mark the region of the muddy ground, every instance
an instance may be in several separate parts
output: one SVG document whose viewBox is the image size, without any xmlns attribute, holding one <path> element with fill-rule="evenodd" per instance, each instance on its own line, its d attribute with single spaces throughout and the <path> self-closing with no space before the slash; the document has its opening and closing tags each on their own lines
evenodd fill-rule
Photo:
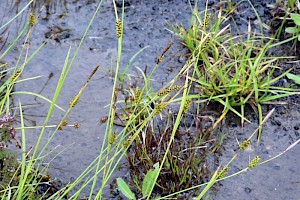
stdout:
<svg viewBox="0 0 300 200">
<path fill-rule="evenodd" d="M 49 171 L 52 177 L 56 177 L 66 183 L 78 176 L 84 169 L 97 155 L 100 149 L 104 126 L 99 124 L 100 117 L 105 116 L 107 112 L 106 106 L 109 102 L 112 83 L 109 72 L 110 66 L 116 59 L 117 43 L 115 36 L 115 21 L 113 7 L 111 1 L 104 1 L 71 70 L 58 102 L 63 108 L 67 108 L 70 100 L 80 88 L 94 67 L 99 64 L 101 69 L 94 77 L 85 91 L 78 104 L 68 117 L 69 124 L 77 122 L 81 124 L 81 129 L 66 128 L 55 137 L 49 149 L 57 147 L 56 153 L 68 146 L 66 150 L 52 161 Z M 176 43 L 166 55 L 165 61 L 158 69 L 153 78 L 154 87 L 161 86 L 173 77 L 183 64 L 186 51 L 178 44 L 179 40 L 167 30 L 167 23 L 179 23 L 187 27 L 191 14 L 191 8 L 188 0 L 128 0 L 125 9 L 125 22 L 124 26 L 122 64 L 123 68 L 132 56 L 140 49 L 149 45 L 133 62 L 129 72 L 133 77 L 139 77 L 136 67 L 143 69 L 147 66 L 149 70 L 154 66 L 157 57 L 171 39 Z M 97 1 L 89 0 L 53 0 L 50 4 L 39 11 L 46 2 L 37 3 L 34 12 L 40 14 L 30 40 L 30 48 L 32 52 L 51 34 L 50 29 L 57 30 L 57 37 L 49 42 L 35 57 L 29 64 L 22 75 L 22 79 L 35 76 L 43 77 L 16 85 L 15 90 L 33 91 L 51 98 L 68 50 L 71 45 L 73 53 L 97 5 Z M 300 145 L 297 146 L 279 158 L 269 163 L 227 180 L 221 182 L 215 193 L 210 195 L 209 199 L 221 200 L 238 199 L 300 199 L 300 174 L 297 169 L 300 164 Z M 276 155 L 284 150 L 299 138 L 300 132 L 300 107 L 292 105 L 280 105 L 276 106 L 264 106 L 265 112 L 275 107 L 276 111 L 264 127 L 261 144 L 255 145 L 241 155 L 239 160 L 231 165 L 229 173 L 234 172 L 246 166 L 249 160 L 258 155 L 264 160 Z M 228 116 L 222 126 L 220 132 L 227 133 L 220 162 L 225 163 L 234 155 L 234 151 L 238 146 L 236 138 L 240 141 L 248 137 L 257 127 L 255 114 L 249 108 L 247 116 L 252 116 L 253 123 L 247 124 L 242 128 L 238 126 L 237 119 L 233 116 Z M 24 105 L 24 113 L 27 119 L 25 125 L 41 124 L 48 108 L 48 104 L 41 100 L 28 96 L 16 96 Z M 241 32 L 247 31 L 247 22 L 249 18 L 255 30 L 259 30 L 255 22 L 256 16 L 246 1 L 238 7 L 238 14 L 233 16 Z M 21 9 L 24 4 L 9 0 L 4 0 L 0 7 L 2 17 L 0 24 L 6 22 L 16 11 Z M 276 1 L 252 1 L 263 21 L 267 24 L 271 18 L 270 10 L 266 5 Z M 9 38 L 13 38 L 15 30 L 20 31 L 21 26 L 28 16 L 28 11 L 16 22 L 9 26 Z M 22 44 L 21 42 L 3 59 L 13 67 Z M 38 136 L 39 130 L 27 132 L 29 140 L 28 146 L 33 146 L 35 140 Z M 53 124 L 58 123 L 63 113 L 56 109 L 54 117 L 50 119 Z M 299 97 L 293 97 L 285 100 L 299 103 Z M 298 62 L 293 65 L 298 74 L 300 70 Z M 201 1 L 198 6 L 203 11 L 205 2 Z M 209 6 L 213 7 L 218 1 L 210 1 Z"/>
</svg>

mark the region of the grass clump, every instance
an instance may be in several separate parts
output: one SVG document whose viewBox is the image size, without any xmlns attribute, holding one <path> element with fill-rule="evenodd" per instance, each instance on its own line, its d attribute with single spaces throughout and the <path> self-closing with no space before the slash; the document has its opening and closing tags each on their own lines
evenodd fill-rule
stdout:
<svg viewBox="0 0 300 200">
<path fill-rule="evenodd" d="M 228 111 L 232 111 L 241 118 L 241 124 L 243 125 L 245 121 L 250 122 L 245 116 L 245 105 L 249 103 L 258 115 L 260 128 L 262 124 L 263 115 L 261 105 L 264 103 L 272 103 L 272 101 L 289 95 L 299 94 L 299 90 L 277 86 L 275 84 L 291 70 L 291 68 L 275 78 L 273 75 L 276 69 L 280 69 L 278 62 L 279 60 L 288 57 L 273 57 L 268 55 L 272 48 L 282 43 L 275 43 L 273 38 L 267 38 L 253 32 L 249 22 L 247 34 L 234 36 L 230 32 L 230 25 L 226 25 L 222 23 L 226 18 L 222 17 L 221 11 L 215 16 L 211 16 L 206 8 L 203 18 L 197 10 L 194 10 L 189 29 L 185 31 L 181 31 L 181 29 L 174 28 L 175 32 L 182 39 L 183 43 L 190 51 L 189 61 L 193 67 L 192 76 L 189 78 L 197 89 L 198 93 L 193 95 L 194 98 L 198 98 L 198 101 L 217 102 L 223 105 L 224 109 L 222 114 L 215 124 L 215 126 L 222 120 Z M 215 19 L 214 23 L 209 21 L 210 18 Z M 257 137 L 260 138 L 261 134 L 261 128 Z"/>
<path fill-rule="evenodd" d="M 169 107 L 173 105 L 172 100 L 180 93 L 173 90 L 178 90 L 178 85 L 162 89 L 155 94 L 152 102 L 148 104 L 148 107 L 139 105 L 135 113 L 130 112 L 137 120 L 129 126 L 130 132 L 138 133 L 136 136 L 130 134 L 124 144 L 128 149 L 126 153 L 126 158 L 132 171 L 131 175 L 131 179 L 136 188 L 135 192 L 143 197 L 143 189 L 142 184 L 145 180 L 145 174 L 152 170 L 155 163 L 161 163 L 164 157 L 166 157 L 161 170 L 158 176 L 157 183 L 151 196 L 164 195 L 184 189 L 193 185 L 202 183 L 208 179 L 209 171 L 207 167 L 205 167 L 206 155 L 211 149 L 205 146 L 206 142 L 210 137 L 210 133 L 205 133 L 201 132 L 195 133 L 188 131 L 184 124 L 175 125 L 175 118 L 178 113 L 172 113 Z M 189 109 L 190 99 L 183 104 L 183 113 L 181 117 L 182 122 L 190 118 L 186 114 Z M 138 132 L 141 122 L 153 114 L 153 115 L 144 127 Z M 142 95 L 140 99 L 146 99 L 145 95 Z M 167 150 L 169 141 L 171 147 Z M 129 139 L 131 146 L 127 145 Z M 175 131 L 174 130 L 175 126 L 179 127 Z M 144 113 L 142 109 L 146 109 Z M 172 95 L 172 92 L 177 93 Z M 174 135 L 172 135 L 173 130 Z"/>
</svg>

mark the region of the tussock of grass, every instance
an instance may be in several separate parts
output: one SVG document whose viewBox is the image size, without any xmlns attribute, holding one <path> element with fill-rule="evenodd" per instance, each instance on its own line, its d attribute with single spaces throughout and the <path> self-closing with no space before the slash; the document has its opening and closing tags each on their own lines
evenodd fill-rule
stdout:
<svg viewBox="0 0 300 200">
<path fill-rule="evenodd" d="M 194 94 L 193 97 L 198 99 L 199 102 L 207 101 L 208 102 L 212 101 L 217 102 L 224 106 L 223 113 L 213 126 L 215 126 L 223 119 L 228 111 L 232 111 L 241 118 L 241 124 L 243 125 L 245 121 L 250 122 L 245 116 L 245 105 L 250 104 L 258 114 L 260 128 L 263 116 L 261 105 L 266 102 L 270 103 L 274 100 L 284 97 L 299 94 L 299 90 L 288 88 L 275 86 L 276 82 L 289 73 L 291 68 L 277 77 L 273 76 L 274 71 L 279 68 L 278 61 L 284 58 L 291 58 L 287 56 L 279 57 L 271 57 L 267 55 L 273 47 L 280 45 L 282 43 L 274 43 L 275 39 L 261 36 L 251 31 L 251 27 L 249 22 L 248 28 L 248 32 L 244 35 L 233 36 L 230 32 L 230 25 L 224 24 L 225 18 L 221 14 L 221 10 L 214 16 L 208 13 L 208 9 L 204 11 L 203 18 L 198 11 L 194 10 L 189 29 L 184 31 L 181 27 L 173 26 L 173 30 L 182 40 L 184 45 L 190 50 L 191 54 L 188 62 L 193 63 L 193 71 L 190 79 L 198 90 L 198 94 Z M 262 129 L 259 130 L 258 139 L 260 139 Z M 240 106 L 240 112 L 235 108 Z"/>
</svg>

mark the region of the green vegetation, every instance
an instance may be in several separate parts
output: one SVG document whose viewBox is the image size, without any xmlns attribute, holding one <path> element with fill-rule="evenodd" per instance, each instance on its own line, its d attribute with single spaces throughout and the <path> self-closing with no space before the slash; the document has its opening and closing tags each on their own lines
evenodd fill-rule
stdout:
<svg viewBox="0 0 300 200">
<path fill-rule="evenodd" d="M 277 37 L 279 37 L 283 34 L 283 30 L 284 28 L 285 37 L 289 38 L 293 38 L 294 42 L 292 48 L 296 49 L 296 43 L 300 41 L 300 34 L 299 36 L 300 30 L 300 5 L 298 0 L 287 0 L 285 1 L 276 1 L 276 5 L 270 5 L 270 7 L 274 9 L 273 10 L 272 14 L 274 17 L 272 20 L 271 26 L 275 29 L 279 29 L 276 32 Z"/>
<path fill-rule="evenodd" d="M 29 91 L 13 91 L 13 86 L 19 82 L 19 78 L 28 63 L 41 48 L 45 46 L 46 41 L 29 56 L 28 46 L 24 45 L 14 69 L 6 69 L 1 65 L 1 80 L 6 72 L 10 72 L 10 77 L 6 79 L 0 88 L 0 137 L 0 175 L 11 166 L 11 173 L 5 174 L 5 181 L 0 188 L 1 199 L 34 199 L 38 198 L 51 199 L 78 199 L 84 190 L 89 192 L 88 199 L 101 199 L 105 189 L 112 180 L 112 176 L 123 158 L 127 159 L 131 172 L 131 179 L 126 182 L 120 177 L 116 181 L 120 192 L 129 199 L 160 199 L 186 197 L 204 198 L 209 190 L 216 182 L 232 177 L 277 158 L 295 146 L 300 140 L 294 143 L 281 153 L 267 160 L 262 160 L 259 155 L 251 159 L 248 165 L 241 170 L 231 174 L 227 173 L 231 163 L 254 141 L 253 137 L 257 134 L 258 142 L 262 136 L 262 126 L 271 116 L 275 109 L 266 114 L 261 111 L 264 103 L 270 103 L 281 98 L 300 93 L 299 89 L 276 86 L 277 81 L 286 76 L 298 84 L 299 77 L 290 73 L 292 68 L 275 77 L 274 72 L 280 68 L 279 61 L 287 56 L 280 57 L 270 56 L 270 50 L 298 37 L 297 33 L 292 38 L 278 42 L 273 38 L 254 33 L 249 22 L 247 34 L 233 35 L 221 8 L 215 15 L 208 7 L 201 13 L 195 5 L 189 26 L 186 30 L 183 26 L 172 25 L 173 31 L 181 38 L 182 42 L 189 50 L 186 62 L 173 79 L 161 88 L 157 89 L 152 86 L 151 79 L 157 68 L 173 43 L 168 44 L 159 56 L 153 70 L 148 74 L 140 69 L 140 75 L 143 79 L 143 85 L 134 88 L 126 84 L 130 77 L 127 71 L 136 55 L 142 51 L 136 53 L 122 72 L 120 70 L 123 36 L 124 12 L 124 0 L 121 13 L 118 13 L 114 0 L 116 27 L 116 38 L 118 42 L 118 52 L 114 70 L 115 74 L 108 115 L 100 120 L 107 125 L 99 154 L 81 174 L 72 182 L 54 191 L 41 193 L 40 186 L 44 184 L 50 184 L 51 180 L 47 173 L 48 166 L 43 166 L 43 161 L 50 153 L 45 150 L 56 135 L 57 131 L 68 125 L 66 118 L 79 101 L 83 91 L 99 68 L 96 66 L 69 104 L 66 110 L 59 107 L 56 103 L 64 83 L 92 23 L 102 4 L 101 0 L 98 5 L 72 58 L 71 47 L 67 53 L 56 89 L 51 100 Z M 246 139 L 237 145 L 238 149 L 229 161 L 210 170 L 207 166 L 208 159 L 217 155 L 227 134 L 217 134 L 216 128 L 228 112 L 232 112 L 241 118 L 241 125 L 250 120 L 245 117 L 245 104 L 250 104 L 258 114 L 258 128 L 249 136 L 245 135 Z M 11 116 L 11 96 L 18 94 L 34 95 L 50 103 L 43 125 L 32 127 L 25 127 L 23 117 L 22 102 L 18 102 L 18 107 Z M 37 25 L 34 14 L 30 13 L 26 24 L 20 33 L 0 55 L 0 61 L 22 37 L 26 36 L 25 42 L 31 39 L 32 28 Z M 215 102 L 225 108 L 216 121 L 209 116 L 200 116 L 201 106 L 203 103 Z M 27 148 L 26 133 L 27 128 L 42 128 L 35 146 L 29 153 Z M 22 158 L 20 162 L 14 160 L 8 163 L 5 159 L 13 156 L 4 148 L 13 140 L 22 150 Z M 59 109 L 64 113 L 59 123 L 54 125 L 48 123 L 54 109 Z M 231 1 L 227 1 L 227 14 L 231 14 L 238 4 L 232 6 Z M 204 128 L 199 125 L 201 119 L 211 122 L 210 126 Z M 18 129 L 15 121 L 16 113 L 20 115 Z M 21 141 L 16 141 L 15 130 L 21 135 Z M 47 128 L 52 128 L 50 137 L 45 135 Z M 30 1 L 26 7 L 19 12 L 24 12 L 33 1 Z M 17 17 L 17 15 L 7 23 L 3 25 L 0 30 Z M 188 124 L 194 119 L 195 128 Z M 42 146 L 42 141 L 47 139 L 47 143 Z M 120 92 L 125 98 L 120 100 Z M 78 123 L 70 126 L 79 127 Z M 121 130 L 115 126 L 122 126 Z"/>
<path fill-rule="evenodd" d="M 211 15 L 206 8 L 203 19 L 198 11 L 194 10 L 189 29 L 186 31 L 181 27 L 178 28 L 173 26 L 175 32 L 183 41 L 190 51 L 191 55 L 188 61 L 193 68 L 192 74 L 189 78 L 198 89 L 199 93 L 192 96 L 193 98 L 197 98 L 199 102 L 208 101 L 215 101 L 224 106 L 223 114 L 216 123 L 214 127 L 221 121 L 228 111 L 232 111 L 241 118 L 241 124 L 243 125 L 244 121 L 250 121 L 244 117 L 245 104 L 250 104 L 258 114 L 260 127 L 262 127 L 262 120 L 263 116 L 261 104 L 287 96 L 298 94 L 300 90 L 275 86 L 274 84 L 292 70 L 291 68 L 277 77 L 273 76 L 274 71 L 279 68 L 278 64 L 278 60 L 289 57 L 270 57 L 266 55 L 270 49 L 283 43 L 274 43 L 274 39 L 260 36 L 252 32 L 250 24 L 248 26 L 248 31 L 246 35 L 242 35 L 232 36 L 230 32 L 230 26 L 222 23 L 226 18 L 223 18 L 220 10 L 215 17 Z M 259 130 L 258 139 L 260 139 L 262 129 Z M 240 112 L 235 108 L 240 106 Z M 213 17 L 215 22 L 209 21 Z"/>
</svg>

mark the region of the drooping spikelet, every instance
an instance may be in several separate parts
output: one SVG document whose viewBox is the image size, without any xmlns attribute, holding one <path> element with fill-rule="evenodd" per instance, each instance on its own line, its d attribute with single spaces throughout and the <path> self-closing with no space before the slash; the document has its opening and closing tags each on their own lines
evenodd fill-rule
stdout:
<svg viewBox="0 0 300 200">
<path fill-rule="evenodd" d="M 122 34 L 122 23 L 120 19 L 117 19 L 116 22 L 116 26 L 115 24 L 116 28 L 116 34 L 117 38 L 120 38 Z"/>
</svg>

